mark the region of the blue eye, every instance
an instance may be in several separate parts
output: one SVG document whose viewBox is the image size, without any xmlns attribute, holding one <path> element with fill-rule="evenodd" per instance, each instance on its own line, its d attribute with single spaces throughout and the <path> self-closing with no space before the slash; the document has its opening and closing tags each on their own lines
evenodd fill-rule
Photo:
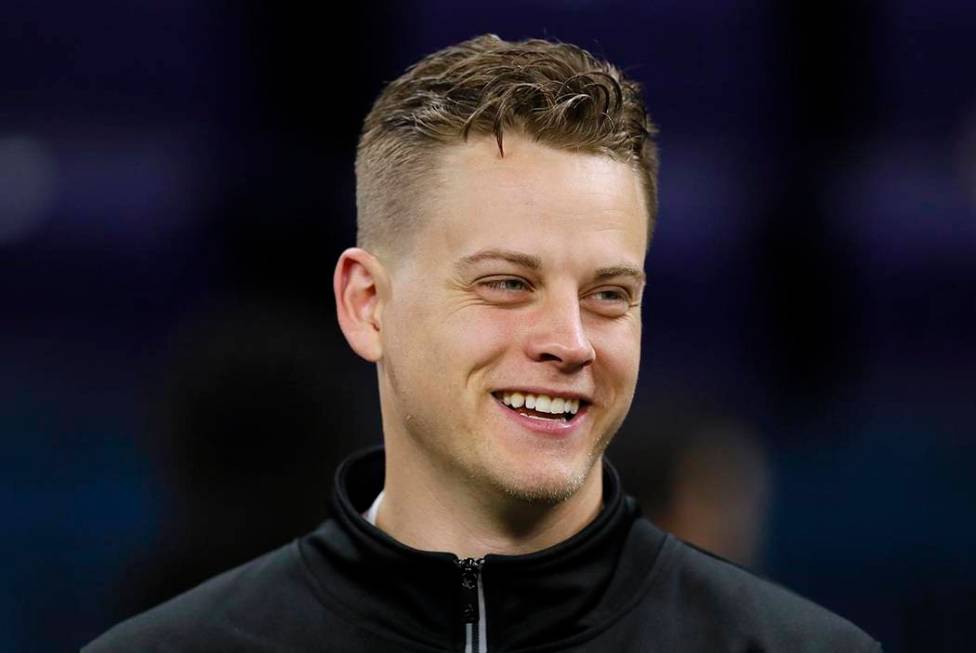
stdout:
<svg viewBox="0 0 976 653">
<path fill-rule="evenodd" d="M 611 318 L 621 317 L 628 314 L 636 304 L 632 304 L 632 295 L 624 288 L 604 288 L 593 291 L 585 298 L 590 309 L 596 313 Z"/>
<path fill-rule="evenodd" d="M 527 283 L 519 279 L 511 278 L 506 278 L 504 279 L 500 279 L 485 281 L 484 285 L 490 288 L 507 292 L 517 292 L 529 289 L 528 288 Z"/>
<path fill-rule="evenodd" d="M 602 290 L 595 293 L 596 296 L 607 301 L 629 301 L 627 295 L 621 291 L 615 290 Z"/>
</svg>

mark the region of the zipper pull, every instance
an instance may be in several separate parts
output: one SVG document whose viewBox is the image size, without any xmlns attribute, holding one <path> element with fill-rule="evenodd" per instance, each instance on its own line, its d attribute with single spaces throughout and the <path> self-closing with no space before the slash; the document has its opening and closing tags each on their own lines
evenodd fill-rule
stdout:
<svg viewBox="0 0 976 653">
<path fill-rule="evenodd" d="M 468 624 L 477 623 L 479 618 L 478 591 L 479 578 L 484 559 L 465 558 L 456 560 L 455 562 L 461 573 L 462 603 L 462 611 L 464 623 Z"/>
</svg>

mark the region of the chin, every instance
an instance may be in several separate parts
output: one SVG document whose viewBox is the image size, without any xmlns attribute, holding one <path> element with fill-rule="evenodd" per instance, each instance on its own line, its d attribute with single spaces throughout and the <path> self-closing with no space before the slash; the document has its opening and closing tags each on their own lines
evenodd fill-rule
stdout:
<svg viewBox="0 0 976 653">
<path fill-rule="evenodd" d="M 573 497 L 583 486 L 593 468 L 594 458 L 588 456 L 583 460 L 553 466 L 550 461 L 544 462 L 537 469 L 530 465 L 521 465 L 503 470 L 490 470 L 491 480 L 495 486 L 508 496 L 523 502 L 535 504 L 554 505 L 561 503 Z"/>
</svg>

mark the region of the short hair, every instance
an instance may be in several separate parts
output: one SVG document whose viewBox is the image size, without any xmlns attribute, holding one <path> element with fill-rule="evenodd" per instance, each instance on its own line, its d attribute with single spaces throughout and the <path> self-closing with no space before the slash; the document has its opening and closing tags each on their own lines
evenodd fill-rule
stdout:
<svg viewBox="0 0 976 653">
<path fill-rule="evenodd" d="M 503 132 L 510 128 L 543 144 L 569 151 L 600 154 L 631 165 L 640 178 L 646 197 L 649 237 L 656 222 L 658 154 L 653 138 L 657 131 L 646 111 L 639 84 L 626 78 L 618 68 L 575 45 L 538 39 L 508 42 L 493 34 L 479 36 L 428 55 L 383 89 L 364 122 L 356 155 L 357 245 L 376 252 L 388 252 L 409 243 L 423 217 L 424 181 L 431 179 L 438 161 L 437 153 L 446 146 L 466 142 L 470 136 L 495 136 L 500 154 L 504 156 Z"/>
</svg>

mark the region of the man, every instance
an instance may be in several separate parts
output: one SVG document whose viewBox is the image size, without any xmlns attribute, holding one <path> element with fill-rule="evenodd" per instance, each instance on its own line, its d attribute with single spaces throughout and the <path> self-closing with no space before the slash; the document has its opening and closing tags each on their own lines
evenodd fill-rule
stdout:
<svg viewBox="0 0 976 653">
<path fill-rule="evenodd" d="M 386 87 L 366 119 L 356 159 L 359 245 L 342 253 L 333 278 L 339 324 L 354 351 L 377 367 L 385 447 L 347 459 L 337 474 L 333 517 L 312 533 L 113 629 L 87 650 L 259 651 L 877 651 L 879 646 L 853 625 L 792 594 L 670 537 L 644 519 L 601 454 L 629 411 L 639 368 L 644 258 L 657 210 L 657 154 L 639 89 L 612 66 L 573 46 L 536 40 L 511 43 L 486 35 L 430 55 Z"/>
</svg>

